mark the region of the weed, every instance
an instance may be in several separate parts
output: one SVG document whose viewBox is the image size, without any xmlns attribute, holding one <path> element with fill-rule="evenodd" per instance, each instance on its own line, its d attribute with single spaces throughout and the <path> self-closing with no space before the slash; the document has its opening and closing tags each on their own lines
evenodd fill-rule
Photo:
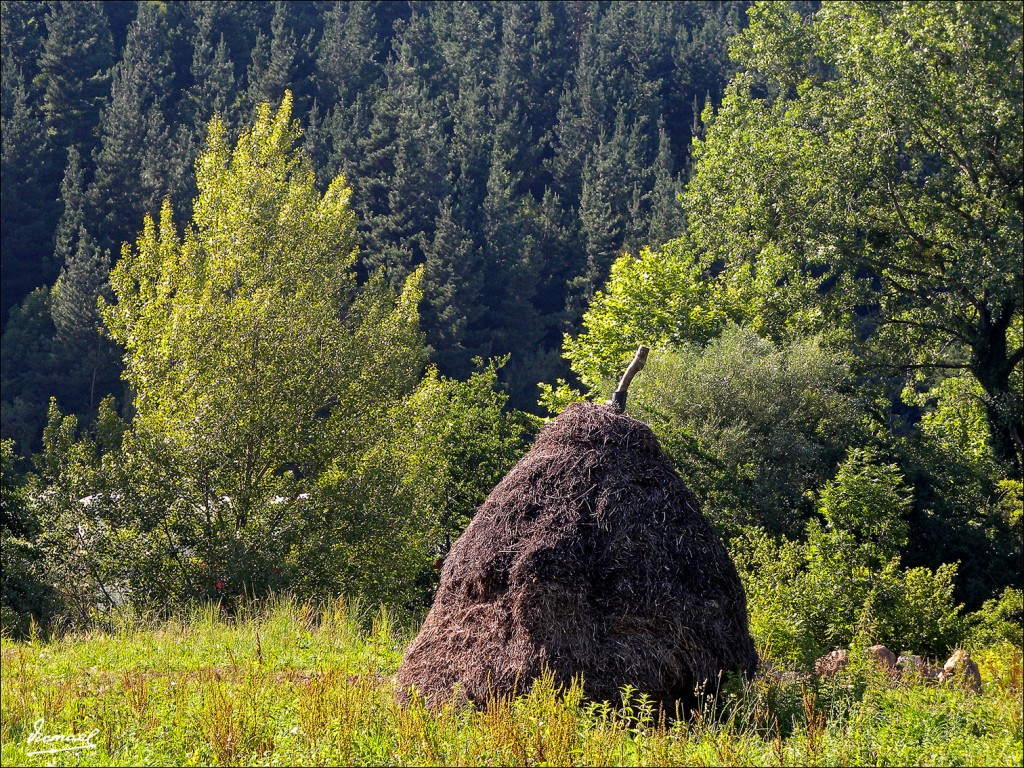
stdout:
<svg viewBox="0 0 1024 768">
<path fill-rule="evenodd" d="M 643 693 L 626 688 L 618 702 L 584 701 L 581 680 L 560 687 L 549 672 L 541 676 L 525 696 L 493 699 L 486 708 L 453 704 L 429 709 L 421 699 L 399 705 L 390 678 L 412 633 L 393 615 L 338 601 L 310 606 L 284 597 L 263 605 L 238 604 L 230 621 L 210 607 L 160 623 L 149 618 L 111 623 L 108 632 L 81 633 L 51 640 L 0 641 L 3 683 L 0 693 L 0 736 L 3 765 L 37 765 L 39 759 L 28 755 L 27 737 L 41 717 L 46 735 L 97 733 L 96 750 L 70 755 L 64 762 L 85 765 L 179 764 L 648 765 L 932 764 L 1021 765 L 1022 651 L 1006 643 L 971 651 L 982 670 L 984 689 L 980 696 L 958 687 L 915 681 L 897 685 L 888 676 L 858 665 L 824 684 L 799 675 L 765 673 L 751 681 L 727 680 L 687 719 L 658 710 Z"/>
</svg>

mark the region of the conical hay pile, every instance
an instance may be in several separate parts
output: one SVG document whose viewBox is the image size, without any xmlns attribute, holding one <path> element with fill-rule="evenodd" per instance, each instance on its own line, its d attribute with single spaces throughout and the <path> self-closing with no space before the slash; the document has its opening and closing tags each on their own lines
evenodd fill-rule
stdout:
<svg viewBox="0 0 1024 768">
<path fill-rule="evenodd" d="M 620 687 L 627 684 L 649 694 L 672 714 L 678 701 L 684 708 L 694 704 L 694 687 L 706 681 L 713 687 L 724 670 L 753 674 L 758 661 L 749 632 L 744 591 L 728 554 L 646 425 L 607 406 L 581 403 L 572 405 L 540 433 L 533 447 L 493 490 L 446 558 L 434 603 L 418 636 L 407 650 L 396 681 L 403 692 L 414 688 L 434 704 L 454 694 L 484 706 L 491 696 L 523 693 L 546 665 L 563 685 L 582 674 L 587 697 L 618 701 Z"/>
</svg>

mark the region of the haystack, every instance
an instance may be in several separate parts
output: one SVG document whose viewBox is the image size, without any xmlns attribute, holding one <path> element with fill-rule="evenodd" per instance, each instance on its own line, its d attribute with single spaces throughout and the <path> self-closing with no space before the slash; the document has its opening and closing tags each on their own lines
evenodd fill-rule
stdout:
<svg viewBox="0 0 1024 768">
<path fill-rule="evenodd" d="M 609 405 L 578 403 L 570 406 L 540 433 L 533 447 L 494 489 L 445 559 L 434 603 L 418 636 L 407 650 L 396 680 L 402 691 L 416 690 L 434 704 L 456 695 L 485 707 L 490 696 L 522 694 L 546 666 L 563 685 L 582 675 L 587 698 L 617 701 L 625 684 L 650 695 L 671 713 L 693 705 L 696 686 L 715 686 L 723 672 L 755 673 L 757 658 L 749 632 L 745 596 L 733 563 L 691 494 L 662 451 L 650 428 Z"/>
</svg>

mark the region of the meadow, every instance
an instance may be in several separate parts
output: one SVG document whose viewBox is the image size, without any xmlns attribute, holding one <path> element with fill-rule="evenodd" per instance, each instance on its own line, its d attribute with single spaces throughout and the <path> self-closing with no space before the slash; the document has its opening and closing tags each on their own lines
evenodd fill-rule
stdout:
<svg viewBox="0 0 1024 768">
<path fill-rule="evenodd" d="M 619 702 L 585 702 L 578 686 L 560 690 L 549 677 L 540 679 L 527 696 L 494 702 L 485 710 L 452 706 L 432 712 L 418 702 L 397 704 L 390 680 L 415 629 L 384 611 L 371 612 L 341 600 L 320 607 L 280 597 L 227 618 L 214 605 L 168 621 L 126 620 L 95 631 L 50 639 L 2 640 L 2 698 L 0 720 L 3 765 L 682 765 L 1022 765 L 1022 661 L 1020 649 L 1008 644 L 973 652 L 985 682 L 980 696 L 955 683 L 938 685 L 918 679 L 893 681 L 857 654 L 848 671 L 826 681 L 796 674 L 761 674 L 748 684 L 730 680 L 707 706 L 685 721 L 665 721 L 640 694 L 626 690 Z"/>
</svg>

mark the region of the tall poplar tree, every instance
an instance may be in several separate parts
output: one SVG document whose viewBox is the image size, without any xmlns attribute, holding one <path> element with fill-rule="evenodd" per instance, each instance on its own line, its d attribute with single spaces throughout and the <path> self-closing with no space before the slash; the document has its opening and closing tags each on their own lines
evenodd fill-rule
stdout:
<svg viewBox="0 0 1024 768">
<path fill-rule="evenodd" d="M 264 589 L 269 571 L 318 546 L 324 527 L 354 538 L 359 533 L 348 526 L 353 513 L 333 490 L 378 438 L 384 414 L 415 386 L 423 359 L 418 323 L 418 273 L 398 297 L 379 278 L 357 287 L 355 221 L 345 180 L 338 176 L 322 195 L 316 190 L 313 172 L 297 144 L 301 135 L 288 92 L 276 113 L 265 103 L 258 108 L 255 123 L 231 146 L 222 121 L 210 123 L 208 146 L 197 163 L 199 193 L 191 222 L 182 233 L 174 223 L 170 202 L 163 205 L 158 223 L 148 216 L 136 245 L 126 246 L 110 278 L 117 303 L 104 303 L 102 313 L 111 334 L 126 350 L 125 380 L 135 394 L 135 413 L 127 449 L 135 466 L 132 493 L 143 499 L 125 524 L 138 530 L 141 551 L 162 553 L 159 568 L 184 591 L 197 589 L 192 580 L 207 563 L 221 562 L 232 594 Z M 322 491 L 328 495 L 307 506 L 301 500 Z M 307 573 L 317 568 L 297 562 Z"/>
</svg>

